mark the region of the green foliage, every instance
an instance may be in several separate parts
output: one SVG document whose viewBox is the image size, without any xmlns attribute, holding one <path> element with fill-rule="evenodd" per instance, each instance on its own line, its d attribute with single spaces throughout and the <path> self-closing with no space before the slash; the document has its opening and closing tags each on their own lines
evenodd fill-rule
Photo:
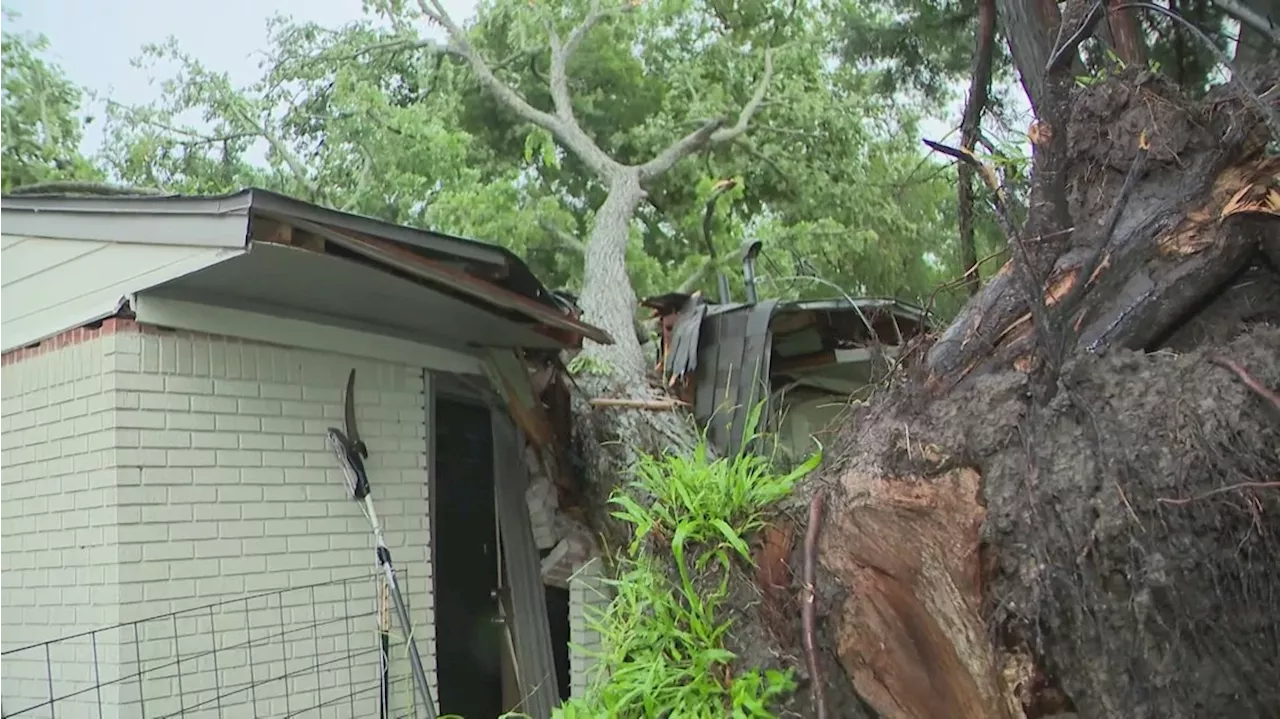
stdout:
<svg viewBox="0 0 1280 719">
<path fill-rule="evenodd" d="M 68 80 L 61 68 L 42 57 L 49 47 L 46 37 L 12 33 L 5 30 L 2 39 L 3 104 L 0 110 L 0 140 L 3 146 L 0 155 L 0 184 L 5 192 L 29 184 L 59 180 L 99 180 L 103 176 L 79 151 L 84 125 L 92 122 L 92 118 L 81 119 L 75 115 L 81 110 L 82 91 Z M 12 24 L 18 15 L 5 10 L 5 21 Z"/>
<path fill-rule="evenodd" d="M 914 90 L 933 100 L 947 100 L 955 95 L 955 80 L 967 78 L 971 66 L 977 10 L 976 0 L 863 0 L 838 3 L 838 17 L 842 39 L 842 53 L 847 62 L 874 66 L 880 70 L 879 87 L 886 93 Z M 1008 79 L 1010 64 L 1002 44 L 996 51 L 1001 54 L 997 79 Z"/>
<path fill-rule="evenodd" d="M 761 46 L 775 46 L 775 78 L 747 136 L 680 164 L 648 186 L 649 200 L 637 210 L 626 261 L 638 296 L 668 292 L 696 276 L 709 257 L 701 225 L 708 186 L 724 178 L 741 178 L 736 190 L 716 205 L 712 234 L 716 256 L 729 259 L 748 236 L 766 240 L 762 266 L 772 278 L 811 274 L 854 293 L 895 294 L 922 302 L 937 281 L 958 275 L 949 174 L 923 155 L 913 125 L 922 105 L 879 89 L 879 73 L 837 61 L 842 41 L 835 22 L 846 7 L 824 4 L 727 3 L 666 0 L 642 5 L 593 29 L 568 67 L 575 117 L 586 135 L 621 163 L 643 162 L 710 117 L 735 118 L 761 79 Z M 415 3 L 369 2 L 378 17 L 336 28 L 274 20 L 262 78 L 241 88 L 170 42 L 147 47 L 138 65 L 150 72 L 177 67 L 161 78 L 162 98 L 147 107 L 111 107 L 105 153 L 109 170 L 123 181 L 179 192 L 223 192 L 251 183 L 374 217 L 499 242 L 524 258 L 549 285 L 575 288 L 582 282 L 583 247 L 605 189 L 580 159 L 498 103 L 465 62 L 421 36 Z M 556 4 L 493 0 L 481 4 L 467 36 L 501 80 L 538 108 L 549 109 L 547 26 L 563 37 L 587 13 L 588 0 Z M 766 287 L 790 298 L 833 294 L 822 284 L 786 281 Z M 714 292 L 714 273 L 702 273 L 693 288 Z M 736 296 L 741 297 L 740 269 L 726 262 Z"/>
<path fill-rule="evenodd" d="M 599 376 L 607 376 L 611 374 L 611 368 L 606 361 L 592 355 L 584 354 L 578 354 L 567 364 L 566 368 L 571 375 L 576 376 L 586 375 Z"/>
<path fill-rule="evenodd" d="M 748 452 L 733 458 L 710 459 L 704 442 L 690 455 L 642 456 L 634 467 L 634 479 L 612 496 L 613 515 L 632 526 L 634 538 L 618 561 L 619 575 L 610 582 L 616 593 L 605 612 L 595 620 L 602 637 L 600 673 L 587 696 L 570 702 L 556 715 L 561 718 L 678 716 L 694 719 L 773 717 L 770 708 L 796 687 L 790 673 L 733 666 L 735 656 L 723 646 L 732 623 L 722 613 L 736 564 L 752 562 L 747 539 L 765 525 L 767 512 L 822 461 L 820 451 L 790 471 L 779 471 L 772 458 Z M 746 435 L 754 440 L 764 404 L 753 409 Z M 667 550 L 674 558 L 679 578 L 670 577 Z"/>
</svg>

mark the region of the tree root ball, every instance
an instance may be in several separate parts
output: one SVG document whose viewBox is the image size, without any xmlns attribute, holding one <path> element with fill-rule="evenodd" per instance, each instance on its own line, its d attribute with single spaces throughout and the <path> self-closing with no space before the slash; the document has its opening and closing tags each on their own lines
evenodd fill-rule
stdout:
<svg viewBox="0 0 1280 719">
<path fill-rule="evenodd" d="M 1280 714 L 1280 460 L 1280 420 L 1271 404 L 1213 358 L 1230 358 L 1266 387 L 1280 385 L 1280 329 L 1263 325 L 1248 330 L 1223 346 L 1186 353 L 1117 351 L 1105 357 L 1084 356 L 1065 367 L 1055 399 L 1041 408 L 1029 401 L 1026 376 L 1013 370 L 991 374 L 904 417 L 886 402 L 857 420 L 822 482 L 837 489 L 822 539 L 821 562 L 845 592 L 828 596 L 824 607 L 833 651 L 860 696 L 879 717 L 1037 717 L 1074 711 L 1084 717 L 1260 717 Z"/>
</svg>

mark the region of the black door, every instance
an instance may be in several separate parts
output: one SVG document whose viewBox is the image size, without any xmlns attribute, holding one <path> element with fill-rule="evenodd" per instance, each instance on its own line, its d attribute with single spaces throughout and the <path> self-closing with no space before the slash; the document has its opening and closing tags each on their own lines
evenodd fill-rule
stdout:
<svg viewBox="0 0 1280 719">
<path fill-rule="evenodd" d="M 502 714 L 501 626 L 494 621 L 498 617 L 497 582 L 497 551 L 495 533 L 493 443 L 489 409 L 481 405 L 440 397 L 435 405 L 435 547 L 436 636 L 440 713 L 460 715 L 469 719 L 494 719 Z"/>
</svg>

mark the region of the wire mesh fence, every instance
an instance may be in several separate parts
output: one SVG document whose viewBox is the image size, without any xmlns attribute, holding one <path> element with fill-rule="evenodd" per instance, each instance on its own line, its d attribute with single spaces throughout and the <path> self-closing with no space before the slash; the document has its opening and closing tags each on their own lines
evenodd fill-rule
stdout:
<svg viewBox="0 0 1280 719">
<path fill-rule="evenodd" d="M 400 717 L 416 716 L 405 638 L 387 618 L 387 598 L 379 573 L 235 598 L 0 652 L 0 716 L 36 719 L 80 719 L 114 717 L 129 719 L 239 719 L 246 717 L 333 719 L 385 716 Z"/>
</svg>

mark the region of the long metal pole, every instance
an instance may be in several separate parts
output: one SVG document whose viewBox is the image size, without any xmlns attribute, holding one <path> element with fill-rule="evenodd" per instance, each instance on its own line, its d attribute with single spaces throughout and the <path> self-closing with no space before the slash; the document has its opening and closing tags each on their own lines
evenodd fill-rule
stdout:
<svg viewBox="0 0 1280 719">
<path fill-rule="evenodd" d="M 407 609 L 395 577 L 394 570 L 387 551 L 387 561 L 384 565 L 391 591 L 391 596 L 409 647 L 411 666 L 418 692 L 426 712 L 426 719 L 436 719 L 435 707 L 429 694 L 429 689 L 422 661 L 413 636 Z"/>
<path fill-rule="evenodd" d="M 411 667 L 419 695 L 426 713 L 426 719 L 438 719 L 434 704 L 431 698 L 425 672 L 417 646 L 409 615 L 395 575 L 390 552 L 384 541 L 377 515 L 374 508 L 371 495 L 365 495 L 364 500 L 368 516 L 372 525 L 379 564 L 384 568 L 393 602 L 410 655 Z"/>
</svg>

